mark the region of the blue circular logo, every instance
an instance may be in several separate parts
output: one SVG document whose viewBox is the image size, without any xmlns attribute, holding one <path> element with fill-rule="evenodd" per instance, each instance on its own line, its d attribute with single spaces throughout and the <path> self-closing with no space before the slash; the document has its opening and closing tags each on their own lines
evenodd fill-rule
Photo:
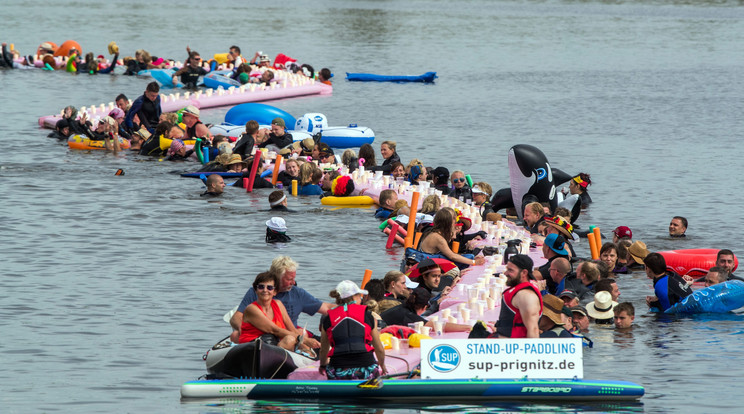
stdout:
<svg viewBox="0 0 744 414">
<path fill-rule="evenodd" d="M 459 365 L 461 359 L 460 354 L 457 349 L 449 345 L 439 345 L 433 348 L 432 348 L 428 355 L 428 363 L 435 371 L 445 373 L 455 370 Z"/>
</svg>

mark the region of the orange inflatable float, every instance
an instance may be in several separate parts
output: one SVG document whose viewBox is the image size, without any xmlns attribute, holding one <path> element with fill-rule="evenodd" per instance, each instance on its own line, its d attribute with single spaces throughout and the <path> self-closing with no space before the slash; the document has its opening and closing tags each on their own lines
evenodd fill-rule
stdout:
<svg viewBox="0 0 744 414">
<path fill-rule="evenodd" d="M 693 277 L 697 277 L 706 275 L 711 267 L 715 266 L 717 255 L 719 249 L 682 249 L 684 250 L 662 251 L 659 252 L 665 259 L 668 270 L 683 276 L 688 275 Z M 734 263 L 733 272 L 738 268 L 738 258 L 734 255 Z"/>
<path fill-rule="evenodd" d="M 83 52 L 79 44 L 75 41 L 71 40 L 67 40 L 58 47 L 54 53 L 54 56 L 61 56 L 68 57 L 70 50 L 74 48 L 78 51 L 78 55 L 81 56 Z"/>
</svg>

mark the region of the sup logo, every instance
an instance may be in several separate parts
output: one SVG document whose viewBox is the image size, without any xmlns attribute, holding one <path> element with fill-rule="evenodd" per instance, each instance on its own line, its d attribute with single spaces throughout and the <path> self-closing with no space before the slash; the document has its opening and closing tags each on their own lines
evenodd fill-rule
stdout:
<svg viewBox="0 0 744 414">
<path fill-rule="evenodd" d="M 431 350 L 428 355 L 428 363 L 435 371 L 444 373 L 453 371 L 459 364 L 461 359 L 460 354 L 457 349 L 449 345 L 438 345 Z"/>
</svg>

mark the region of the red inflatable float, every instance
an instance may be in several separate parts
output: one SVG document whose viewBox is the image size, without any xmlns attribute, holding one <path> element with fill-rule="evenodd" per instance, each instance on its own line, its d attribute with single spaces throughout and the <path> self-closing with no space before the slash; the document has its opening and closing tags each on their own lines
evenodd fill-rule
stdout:
<svg viewBox="0 0 744 414">
<path fill-rule="evenodd" d="M 683 249 L 685 250 L 662 251 L 659 252 L 665 259 L 668 270 L 683 276 L 688 275 L 695 277 L 703 276 L 707 274 L 709 269 L 715 266 L 717 254 L 720 249 Z M 733 272 L 738 268 L 738 258 L 734 255 L 734 263 Z"/>
</svg>

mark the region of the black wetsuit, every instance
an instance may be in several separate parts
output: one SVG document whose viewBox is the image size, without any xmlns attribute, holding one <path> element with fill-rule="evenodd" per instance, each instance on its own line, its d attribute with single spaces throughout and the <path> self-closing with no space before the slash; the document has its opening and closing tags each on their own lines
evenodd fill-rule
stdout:
<svg viewBox="0 0 744 414">
<path fill-rule="evenodd" d="M 184 84 L 184 88 L 191 89 L 196 89 L 199 77 L 207 74 L 207 72 L 204 68 L 200 67 L 195 67 L 188 65 L 190 66 L 185 66 L 187 72 L 180 74 L 180 81 Z"/>
<path fill-rule="evenodd" d="M 11 53 L 9 51 L 7 45 L 3 45 L 5 46 L 2 46 L 2 55 L 0 59 L 0 67 L 11 69 L 13 69 L 13 57 Z"/>
<path fill-rule="evenodd" d="M 270 182 L 265 179 L 260 177 L 260 176 L 257 172 L 254 180 L 253 187 L 254 189 L 259 188 L 272 188 L 274 187 Z M 243 183 L 243 178 L 250 178 L 250 171 L 246 171 L 241 178 L 239 178 L 235 183 L 231 184 L 236 187 L 244 188 Z"/>
<path fill-rule="evenodd" d="M 140 155 L 154 156 L 157 157 L 163 156 L 165 152 L 160 147 L 160 135 L 156 135 L 152 134 L 141 146 L 139 152 Z"/>
<path fill-rule="evenodd" d="M 127 114 L 124 124 L 133 131 L 139 130 L 140 128 L 134 126 L 133 121 L 134 116 L 137 115 L 140 121 L 140 125 L 145 127 L 150 133 L 153 133 L 155 126 L 159 123 L 159 119 L 162 112 L 159 94 L 155 101 L 150 101 L 144 94 L 135 100 Z"/>
<path fill-rule="evenodd" d="M 199 195 L 202 197 L 215 197 L 223 195 L 221 194 L 223 193 L 219 193 L 207 191 Z"/>
<path fill-rule="evenodd" d="M 135 59 L 132 59 L 127 62 L 127 69 L 124 75 L 137 75 L 138 72 L 144 70 L 148 69 L 148 67 L 147 63 L 143 62 L 139 62 Z"/>
<path fill-rule="evenodd" d="M 281 233 L 267 228 L 266 233 L 265 239 L 266 243 L 285 242 L 290 242 L 292 238 L 284 233 Z"/>
<path fill-rule="evenodd" d="M 400 162 L 400 158 L 395 151 L 390 157 L 384 160 L 381 166 L 372 167 L 369 171 L 382 171 L 386 175 L 390 175 L 392 168 L 392 164 L 397 163 L 395 162 Z"/>
<path fill-rule="evenodd" d="M 297 180 L 299 186 L 299 175 L 298 177 L 294 177 L 289 174 L 285 171 L 280 171 L 277 178 L 278 182 L 281 182 L 284 187 L 284 188 L 291 189 L 292 182 L 293 180 Z"/>
<path fill-rule="evenodd" d="M 580 193 L 579 198 L 580 196 L 581 204 L 584 208 L 585 207 L 592 203 L 592 200 L 588 192 L 584 191 L 585 192 Z"/>
<path fill-rule="evenodd" d="M 280 149 L 292 144 L 293 139 L 291 134 L 285 132 L 281 137 L 276 135 L 272 131 L 269 135 L 268 139 L 262 143 L 257 146 L 260 148 L 264 148 L 270 145 L 274 145 Z"/>
<path fill-rule="evenodd" d="M 252 152 L 255 145 L 255 141 L 253 137 L 247 133 L 243 133 L 240 138 L 236 143 L 231 153 L 240 155 L 243 160 L 245 160 L 250 157 Z"/>
<path fill-rule="evenodd" d="M 65 135 L 60 132 L 55 130 L 46 136 L 50 138 L 55 138 L 59 140 L 68 140 L 69 136 L 70 135 Z"/>
<path fill-rule="evenodd" d="M 450 191 L 449 196 L 462 201 L 468 204 L 472 199 L 472 192 L 470 187 L 466 184 L 461 188 L 454 188 Z"/>
<path fill-rule="evenodd" d="M 169 155 L 166 159 L 166 161 L 184 161 L 188 159 L 194 152 L 193 148 L 186 151 L 186 152 L 183 156 L 176 154 Z"/>
<path fill-rule="evenodd" d="M 199 124 L 204 125 L 201 121 L 197 121 L 192 127 L 187 127 L 186 129 L 186 133 L 183 139 L 185 140 L 187 139 L 204 138 L 202 137 L 198 137 L 196 131 L 196 129 Z"/>
</svg>

